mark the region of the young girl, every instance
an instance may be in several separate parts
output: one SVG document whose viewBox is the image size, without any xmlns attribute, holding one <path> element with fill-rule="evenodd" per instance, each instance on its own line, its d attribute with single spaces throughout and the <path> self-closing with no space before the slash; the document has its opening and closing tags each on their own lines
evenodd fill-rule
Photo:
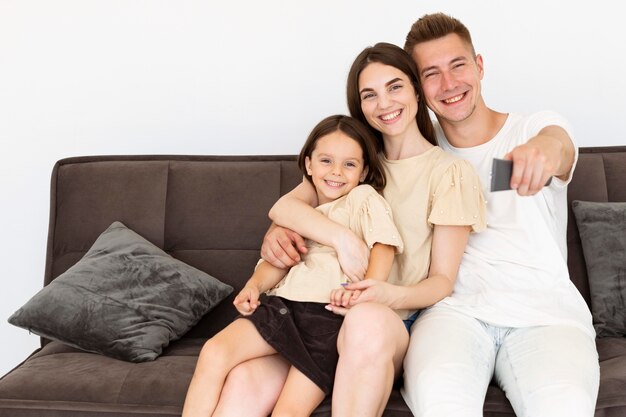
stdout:
<svg viewBox="0 0 626 417">
<path fill-rule="evenodd" d="M 328 311 L 332 291 L 339 298 L 347 297 L 358 298 L 358 292 L 337 290 L 349 282 L 342 272 L 336 253 L 332 248 L 308 240 L 308 250 L 301 262 L 288 270 L 280 269 L 261 261 L 250 279 L 235 299 L 234 304 L 242 316 L 208 341 L 202 349 L 187 395 L 183 412 L 184 417 L 207 417 L 213 415 L 220 400 L 220 394 L 228 373 L 236 366 L 245 361 L 278 353 L 291 364 L 287 378 L 274 410 L 278 414 L 289 411 L 289 415 L 310 415 L 332 389 L 338 355 L 336 344 L 343 317 Z M 364 125 L 349 116 L 335 115 L 322 120 L 311 132 L 299 156 L 298 163 L 306 178 L 314 187 L 319 205 L 316 209 L 332 220 L 347 227 L 364 241 L 371 250 L 366 278 L 386 281 L 395 255 L 403 250 L 403 244 L 392 220 L 391 209 L 378 193 L 385 186 L 385 177 L 378 158 L 376 140 Z M 259 295 L 268 291 L 268 295 Z"/>
</svg>

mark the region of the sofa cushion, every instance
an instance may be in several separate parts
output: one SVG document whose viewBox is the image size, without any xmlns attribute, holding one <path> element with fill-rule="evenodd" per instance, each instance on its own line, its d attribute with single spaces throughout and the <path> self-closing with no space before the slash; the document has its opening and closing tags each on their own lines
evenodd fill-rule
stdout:
<svg viewBox="0 0 626 417">
<path fill-rule="evenodd" d="M 580 233 L 581 240 L 589 278 L 590 293 L 594 323 L 598 337 L 615 336 L 626 336 L 626 307 L 625 303 L 626 295 L 626 203 L 616 202 L 589 202 L 576 200 L 572 202 L 572 207 Z"/>
<path fill-rule="evenodd" d="M 102 233 L 82 259 L 44 288 L 9 318 L 9 322 L 47 338 L 60 341 L 78 348 L 133 362 L 154 360 L 171 341 L 179 338 L 193 326 L 198 320 L 232 292 L 233 288 L 169 255 L 143 238 L 120 222 L 115 222 Z"/>
</svg>

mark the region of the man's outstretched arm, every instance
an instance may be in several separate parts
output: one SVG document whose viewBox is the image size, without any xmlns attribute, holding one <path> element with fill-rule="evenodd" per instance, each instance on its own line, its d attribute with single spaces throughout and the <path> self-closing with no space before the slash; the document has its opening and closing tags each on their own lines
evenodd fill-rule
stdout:
<svg viewBox="0 0 626 417">
<path fill-rule="evenodd" d="M 534 195 L 542 189 L 550 177 L 554 176 L 563 180 L 567 179 L 574 164 L 575 154 L 574 144 L 566 131 L 561 127 L 553 125 L 541 129 L 539 133 L 524 144 L 516 147 L 504 157 L 513 161 L 513 171 L 511 179 L 511 189 L 517 189 L 518 195 Z"/>
</svg>

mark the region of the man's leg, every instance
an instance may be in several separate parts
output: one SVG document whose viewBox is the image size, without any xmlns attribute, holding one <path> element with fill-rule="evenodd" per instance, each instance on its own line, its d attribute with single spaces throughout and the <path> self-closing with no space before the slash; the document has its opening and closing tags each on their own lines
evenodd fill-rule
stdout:
<svg viewBox="0 0 626 417">
<path fill-rule="evenodd" d="M 252 417 L 266 417 L 271 413 L 280 395 L 291 365 L 281 356 L 277 354 L 246 361 L 237 366 L 229 373 L 221 393 L 218 405 L 212 417 L 237 417 L 241 416 Z"/>
<path fill-rule="evenodd" d="M 594 415 L 599 383 L 599 367 L 595 341 L 581 330 L 572 326 L 541 326 L 531 328 L 513 329 L 506 336 L 497 355 L 495 372 L 496 380 L 506 393 L 518 417 L 548 416 L 553 417 L 590 417 Z"/>
<path fill-rule="evenodd" d="M 339 360 L 336 373 L 332 399 L 332 414 L 338 416 L 380 416 L 386 405 L 392 388 L 395 375 L 398 375 L 401 368 L 402 360 L 407 348 L 409 337 L 403 322 L 395 312 L 384 305 L 372 303 L 364 303 L 352 307 L 346 316 L 338 337 Z"/>
<path fill-rule="evenodd" d="M 480 321 L 443 307 L 433 307 L 420 315 L 412 328 L 410 344 L 404 362 L 404 384 L 402 394 L 413 414 L 418 417 L 482 417 L 485 394 L 489 383 L 492 377 L 495 357 L 495 347 L 490 333 Z"/>
</svg>

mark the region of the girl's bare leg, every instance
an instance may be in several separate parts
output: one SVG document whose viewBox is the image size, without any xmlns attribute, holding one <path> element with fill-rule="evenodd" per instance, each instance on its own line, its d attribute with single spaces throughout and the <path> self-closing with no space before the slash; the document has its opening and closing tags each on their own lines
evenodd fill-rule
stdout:
<svg viewBox="0 0 626 417">
<path fill-rule="evenodd" d="M 346 316 L 338 337 L 339 362 L 336 373 L 332 401 L 332 416 L 381 416 L 383 412 L 391 392 L 394 380 L 401 370 L 402 362 L 408 346 L 409 335 L 403 322 L 395 312 L 384 305 L 372 303 L 364 303 L 352 307 Z"/>
<path fill-rule="evenodd" d="M 288 376 L 271 417 L 308 417 L 325 398 L 324 392 L 313 382 L 296 368 L 292 366 L 289 371 Z"/>
<path fill-rule="evenodd" d="M 206 342 L 201 351 L 187 394 L 182 415 L 184 417 L 207 417 L 212 415 L 218 403 L 224 383 L 229 372 L 237 365 L 247 360 L 264 356 L 272 355 L 277 352 L 261 337 L 256 328 L 251 322 L 245 319 L 238 319 Z"/>
<path fill-rule="evenodd" d="M 279 354 L 249 360 L 238 365 L 228 374 L 217 407 L 212 417 L 266 417 L 271 413 L 280 395 L 289 371 L 290 365 Z"/>
</svg>

